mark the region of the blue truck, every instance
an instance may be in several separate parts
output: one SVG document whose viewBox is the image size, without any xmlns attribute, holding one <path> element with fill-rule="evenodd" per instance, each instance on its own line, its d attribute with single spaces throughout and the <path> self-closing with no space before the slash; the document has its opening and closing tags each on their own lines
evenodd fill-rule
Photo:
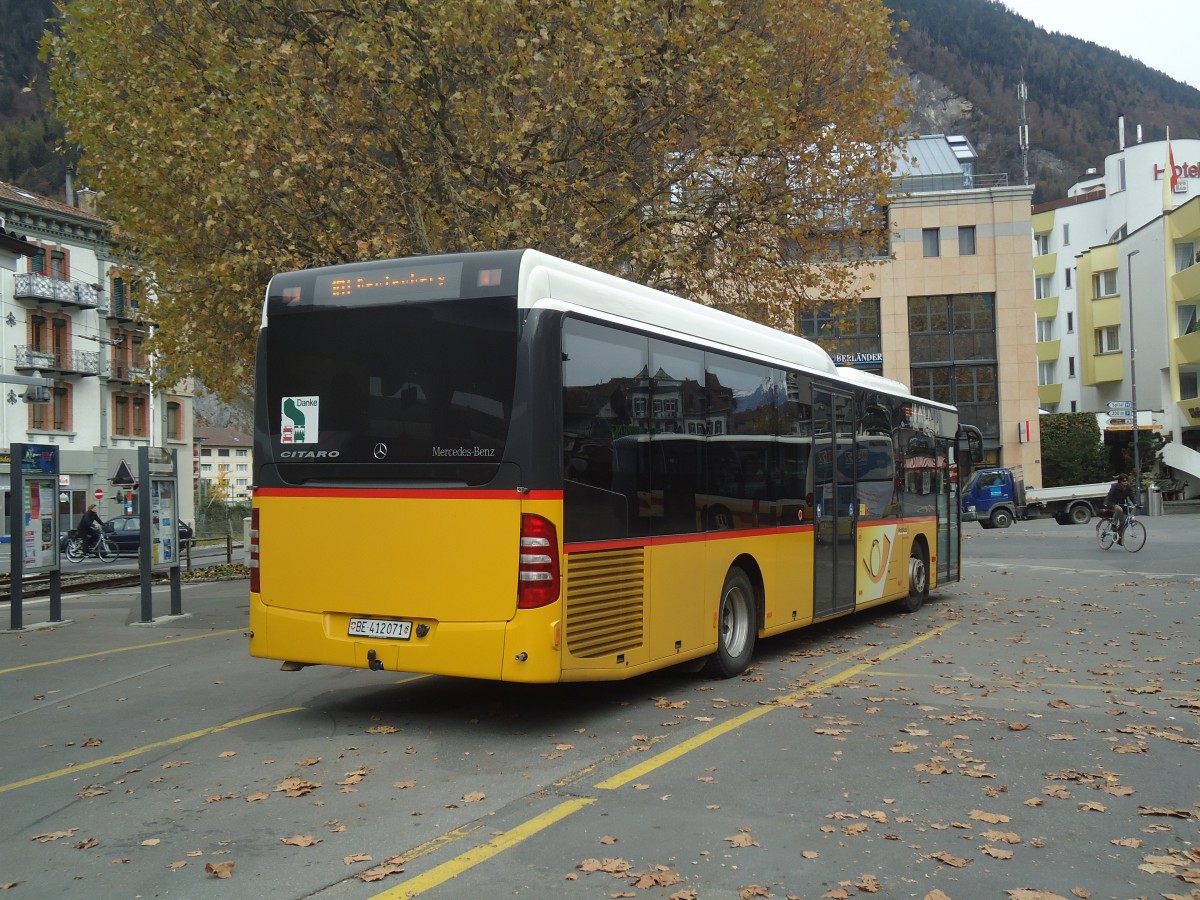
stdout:
<svg viewBox="0 0 1200 900">
<path fill-rule="evenodd" d="M 978 521 L 983 528 L 1008 528 L 1016 519 L 1035 519 L 1041 517 L 1052 517 L 1061 525 L 1088 523 L 1103 503 L 1110 485 L 1106 482 L 1046 488 L 1026 488 L 1020 468 L 984 467 L 974 471 L 961 493 L 962 521 Z"/>
</svg>

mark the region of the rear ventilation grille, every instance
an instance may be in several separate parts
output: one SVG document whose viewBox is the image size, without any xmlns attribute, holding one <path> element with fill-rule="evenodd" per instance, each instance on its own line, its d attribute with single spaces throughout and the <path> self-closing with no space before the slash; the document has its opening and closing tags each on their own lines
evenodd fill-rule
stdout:
<svg viewBox="0 0 1200 900">
<path fill-rule="evenodd" d="M 630 651 L 641 646 L 644 638 L 644 551 L 641 547 L 624 550 L 568 554 L 567 559 L 566 646 L 569 653 L 576 658 L 597 658 Z"/>
</svg>

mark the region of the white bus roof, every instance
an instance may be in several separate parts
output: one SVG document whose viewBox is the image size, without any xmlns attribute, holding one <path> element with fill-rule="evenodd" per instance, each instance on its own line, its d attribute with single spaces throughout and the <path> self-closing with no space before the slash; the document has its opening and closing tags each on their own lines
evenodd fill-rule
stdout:
<svg viewBox="0 0 1200 900">
<path fill-rule="evenodd" d="M 679 336 L 689 337 L 711 345 L 802 367 L 836 377 L 839 371 L 827 353 L 815 343 L 693 301 L 687 300 L 533 250 L 526 250 L 522 257 L 518 305 L 523 307 L 550 306 L 549 300 L 584 308 L 618 320 L 634 322 Z"/>
</svg>

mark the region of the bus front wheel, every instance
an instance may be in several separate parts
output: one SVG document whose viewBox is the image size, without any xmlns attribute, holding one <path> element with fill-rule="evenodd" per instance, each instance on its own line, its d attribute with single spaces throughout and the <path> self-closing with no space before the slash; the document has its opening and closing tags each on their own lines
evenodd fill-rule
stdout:
<svg viewBox="0 0 1200 900">
<path fill-rule="evenodd" d="M 718 643 L 716 652 L 706 661 L 705 670 L 707 674 L 728 678 L 740 675 L 748 667 L 753 654 L 756 637 L 756 601 L 754 588 L 749 578 L 741 568 L 732 568 L 727 576 L 722 589 L 718 614 Z"/>
</svg>

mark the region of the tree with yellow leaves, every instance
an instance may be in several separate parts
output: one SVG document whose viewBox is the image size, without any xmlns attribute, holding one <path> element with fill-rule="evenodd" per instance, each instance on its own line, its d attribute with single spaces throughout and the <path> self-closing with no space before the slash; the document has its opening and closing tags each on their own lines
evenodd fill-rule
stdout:
<svg viewBox="0 0 1200 900">
<path fill-rule="evenodd" d="M 194 370 L 209 387 L 228 395 L 249 381 L 263 291 L 275 271 L 368 259 L 447 251 L 532 247 L 790 329 L 799 310 L 849 301 L 851 267 L 813 264 L 878 253 L 885 228 L 879 210 L 899 140 L 898 82 L 890 67 L 891 33 L 887 10 L 876 0 L 343 0 L 205 0 L 62 0 L 62 19 L 43 41 L 60 116 L 127 254 L 154 280 L 148 315 L 160 325 L 154 341 L 176 371 Z"/>
</svg>

